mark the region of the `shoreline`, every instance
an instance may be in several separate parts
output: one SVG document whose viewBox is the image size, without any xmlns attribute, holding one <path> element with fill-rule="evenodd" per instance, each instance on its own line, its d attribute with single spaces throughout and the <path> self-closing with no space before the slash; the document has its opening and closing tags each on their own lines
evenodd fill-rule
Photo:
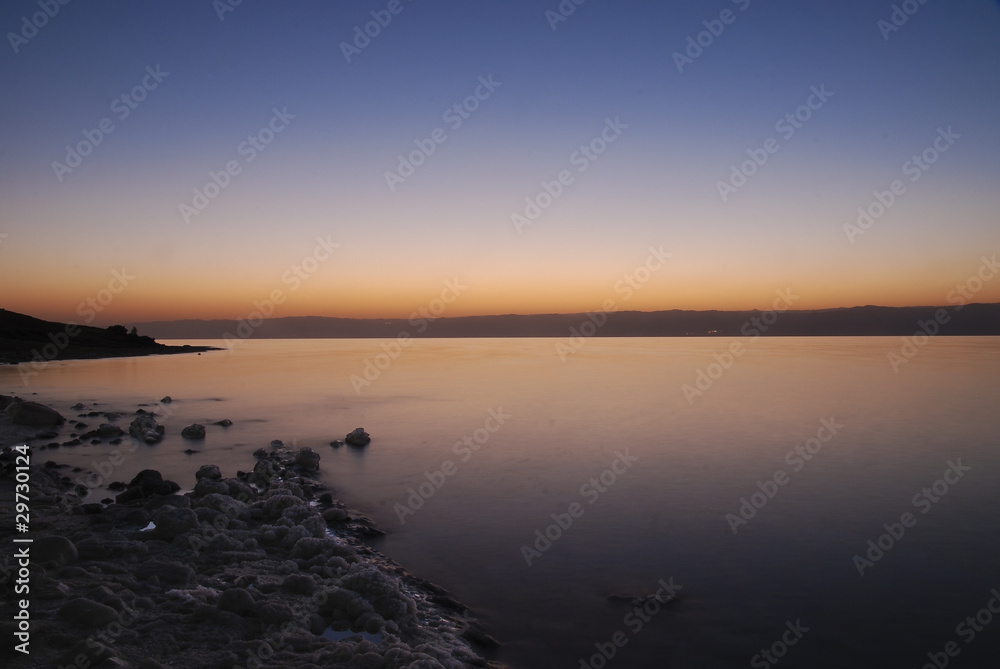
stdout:
<svg viewBox="0 0 1000 669">
<path fill-rule="evenodd" d="M 86 347 L 67 346 L 54 357 L 47 357 L 38 349 L 43 348 L 35 343 L 25 345 L 17 349 L 10 347 L 0 357 L 0 365 L 13 365 L 24 364 L 33 371 L 35 365 L 46 365 L 52 362 L 76 360 L 93 360 L 132 357 L 145 357 L 157 355 L 171 355 L 226 350 L 218 347 L 185 345 L 177 346 L 158 343 L 156 348 L 145 347 L 96 350 Z M 28 345 L 33 347 L 27 351 Z"/>
<path fill-rule="evenodd" d="M 3 601 L 15 612 L 22 597 L 28 600 L 28 655 L 15 651 L 17 620 L 0 621 L 8 667 L 84 667 L 154 669 L 161 667 L 382 667 L 504 667 L 491 659 L 498 646 L 464 606 L 443 589 L 411 573 L 367 544 L 366 538 L 382 534 L 366 517 L 353 515 L 317 477 L 321 456 L 310 449 L 260 448 L 247 460 L 251 471 L 222 472 L 214 464 L 198 467 L 194 489 L 185 491 L 153 470 L 144 470 L 127 482 L 116 482 L 116 498 L 84 503 L 91 489 L 80 483 L 88 471 L 44 460 L 47 452 L 30 442 L 50 439 L 73 420 L 35 402 L 15 402 L 5 396 L 0 400 L 0 444 L 26 444 L 23 448 L 4 447 L 0 459 L 0 494 L 13 502 L 17 483 L 29 486 L 30 527 L 25 535 L 15 532 L 15 503 L 0 506 L 0 540 L 31 556 L 23 593 L 16 594 L 10 581 L 25 576 L 15 562 L 0 564 L 0 579 L 6 586 Z M 156 414 L 139 410 L 134 414 L 120 413 L 122 435 L 102 424 L 105 444 L 130 440 L 127 421 L 155 419 Z M 16 538 L 33 538 L 33 543 L 13 543 Z"/>
</svg>

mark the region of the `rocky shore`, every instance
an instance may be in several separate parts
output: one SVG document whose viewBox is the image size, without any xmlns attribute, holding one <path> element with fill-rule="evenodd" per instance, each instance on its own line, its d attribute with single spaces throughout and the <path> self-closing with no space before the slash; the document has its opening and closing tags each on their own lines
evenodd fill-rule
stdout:
<svg viewBox="0 0 1000 669">
<path fill-rule="evenodd" d="M 315 478 L 321 455 L 311 450 L 275 446 L 256 450 L 246 472 L 223 472 L 212 464 L 198 468 L 194 490 L 184 491 L 152 469 L 117 484 L 118 496 L 96 503 L 83 500 L 90 491 L 67 466 L 44 460 L 45 450 L 6 447 L 0 456 L 0 540 L 5 558 L 0 570 L 4 667 L 229 669 L 233 667 L 344 667 L 366 669 L 501 667 L 487 658 L 497 646 L 463 606 L 442 589 L 415 576 L 368 546 L 364 539 L 380 532 L 366 519 L 354 516 Z M 24 535 L 15 532 L 15 487 L 24 480 L 25 457 L 29 457 L 30 529 Z M 18 409 L 40 427 L 53 418 L 42 404 Z M 14 619 L 27 599 L 28 623 Z M 30 553 L 28 571 L 19 567 L 19 554 Z M 5 413 L 8 430 L 26 428 L 11 425 L 11 405 Z M 28 638 L 27 655 L 14 649 Z M 27 536 L 31 544 L 12 541 Z"/>
</svg>

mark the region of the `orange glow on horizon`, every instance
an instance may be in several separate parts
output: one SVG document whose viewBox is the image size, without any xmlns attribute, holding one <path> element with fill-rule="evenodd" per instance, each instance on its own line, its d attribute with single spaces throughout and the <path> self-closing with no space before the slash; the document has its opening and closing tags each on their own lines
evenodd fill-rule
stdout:
<svg viewBox="0 0 1000 669">
<path fill-rule="evenodd" d="M 285 296 L 285 302 L 274 307 L 268 317 L 330 317 L 368 319 L 408 319 L 422 311 L 446 317 L 572 313 L 604 310 L 609 299 L 614 301 L 612 311 L 712 310 L 727 311 L 767 310 L 773 308 L 776 292 L 764 290 L 753 296 L 691 294 L 637 293 L 627 302 L 612 291 L 605 296 L 536 294 L 533 300 L 522 299 L 522 295 L 499 291 L 476 300 L 463 296 L 449 304 L 432 294 L 421 300 L 398 296 L 386 299 L 369 292 L 327 301 L 314 296 Z M 137 291 L 119 294 L 104 307 L 100 291 L 80 302 L 58 296 L 20 294 L 0 305 L 8 310 L 47 320 L 105 327 L 112 324 L 193 319 L 200 320 L 236 320 L 249 317 L 253 312 L 271 310 L 269 294 L 231 293 L 224 295 L 203 295 L 199 301 L 167 291 Z M 890 307 L 925 306 L 948 306 L 947 293 L 924 291 L 920 293 L 886 293 L 896 299 L 880 300 L 852 291 L 840 290 L 808 295 L 797 287 L 791 292 L 799 297 L 792 306 L 792 310 L 817 310 L 872 305 Z M 1000 303 L 999 287 L 976 294 L 971 302 Z"/>
</svg>

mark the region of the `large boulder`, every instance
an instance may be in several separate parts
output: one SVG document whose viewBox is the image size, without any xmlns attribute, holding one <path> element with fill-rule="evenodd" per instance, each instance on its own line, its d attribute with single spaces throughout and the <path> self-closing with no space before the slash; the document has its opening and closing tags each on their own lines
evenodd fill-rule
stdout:
<svg viewBox="0 0 1000 669">
<path fill-rule="evenodd" d="M 370 436 L 364 429 L 359 427 L 346 435 L 344 441 L 348 444 L 354 446 L 364 446 L 371 442 Z"/>
<path fill-rule="evenodd" d="M 251 615 L 257 611 L 257 604 L 248 591 L 242 588 L 235 587 L 227 590 L 222 593 L 218 601 L 218 608 L 222 610 L 227 611 L 243 616 Z"/>
<path fill-rule="evenodd" d="M 198 527 L 198 516 L 190 509 L 183 509 L 164 505 L 153 517 L 155 528 L 152 533 L 155 538 L 170 541 L 187 531 Z"/>
<path fill-rule="evenodd" d="M 64 424 L 65 418 L 56 411 L 44 405 L 34 402 L 20 400 L 16 398 L 6 407 L 6 412 L 10 416 L 13 423 L 32 427 L 49 427 Z"/>
<path fill-rule="evenodd" d="M 206 429 L 204 425 L 198 424 L 193 424 L 182 429 L 181 436 L 188 439 L 204 439 L 206 434 Z"/>
<path fill-rule="evenodd" d="M 196 471 L 195 475 L 196 481 L 205 478 L 219 480 L 222 478 L 220 468 L 216 465 L 203 465 Z"/>
<path fill-rule="evenodd" d="M 148 414 L 143 414 L 136 417 L 129 426 L 129 433 L 134 437 L 142 440 L 150 444 L 159 442 L 163 437 L 164 431 L 164 427 L 156 422 L 155 418 Z"/>
<path fill-rule="evenodd" d="M 228 486 L 219 480 L 205 477 L 197 480 L 193 490 L 195 496 L 204 496 L 210 494 L 215 494 L 228 495 L 229 491 Z"/>
<path fill-rule="evenodd" d="M 110 423 L 101 423 L 97 430 L 98 437 L 107 438 L 113 438 L 122 436 L 124 434 L 124 430 L 117 425 Z"/>
<path fill-rule="evenodd" d="M 159 471 L 146 469 L 139 472 L 126 486 L 126 490 L 116 496 L 116 502 L 120 504 L 134 500 L 147 498 L 156 495 L 170 495 L 181 488 L 176 482 L 163 479 Z"/>
<path fill-rule="evenodd" d="M 320 459 L 320 455 L 308 447 L 303 447 L 295 454 L 294 463 L 295 466 L 307 471 L 314 471 L 318 470 Z"/>
<path fill-rule="evenodd" d="M 71 564 L 77 560 L 79 556 L 76 546 L 67 537 L 56 535 L 35 539 L 31 547 L 31 558 L 42 565 L 54 564 L 60 566 Z"/>
</svg>

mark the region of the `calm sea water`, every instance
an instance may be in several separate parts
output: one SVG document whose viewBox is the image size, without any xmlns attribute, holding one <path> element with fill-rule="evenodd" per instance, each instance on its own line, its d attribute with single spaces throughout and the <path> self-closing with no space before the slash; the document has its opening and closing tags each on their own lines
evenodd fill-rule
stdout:
<svg viewBox="0 0 1000 669">
<path fill-rule="evenodd" d="M 128 412 L 168 394 L 174 397 L 164 442 L 130 452 L 109 479 L 127 480 L 142 468 L 155 468 L 188 487 L 199 464 L 218 463 L 226 476 L 252 466 L 251 452 L 275 439 L 320 451 L 323 477 L 350 505 L 374 518 L 389 534 L 374 545 L 412 571 L 443 585 L 473 609 L 505 647 L 499 658 L 521 668 L 771 666 L 762 649 L 782 667 L 921 667 L 953 641 L 951 667 L 987 667 L 1000 655 L 1000 606 L 991 591 L 1000 588 L 1000 338 L 935 338 L 896 373 L 886 355 L 900 347 L 899 338 L 592 339 L 561 360 L 554 339 L 417 340 L 387 365 L 380 342 L 369 340 L 272 340 L 244 342 L 234 350 L 194 355 L 55 363 L 24 386 L 15 367 L 0 368 L 0 392 L 31 395 L 71 415 L 75 401 Z M 675 604 L 636 615 L 629 604 L 606 601 L 609 593 L 653 594 L 661 582 L 681 586 Z M 47 457 L 84 467 L 108 461 L 109 445 L 50 451 Z M 373 435 L 365 450 L 330 448 L 329 442 L 360 425 Z M 233 419 L 230 429 L 212 426 L 202 446 L 179 438 L 183 425 Z M 709 367 L 735 340 L 747 349 L 728 369 Z M 695 384 L 700 369 L 719 378 L 702 380 L 703 394 L 687 401 L 681 386 Z M 368 360 L 370 384 L 356 389 L 351 376 L 363 377 Z M 536 530 L 557 538 L 536 545 Z"/>
</svg>

